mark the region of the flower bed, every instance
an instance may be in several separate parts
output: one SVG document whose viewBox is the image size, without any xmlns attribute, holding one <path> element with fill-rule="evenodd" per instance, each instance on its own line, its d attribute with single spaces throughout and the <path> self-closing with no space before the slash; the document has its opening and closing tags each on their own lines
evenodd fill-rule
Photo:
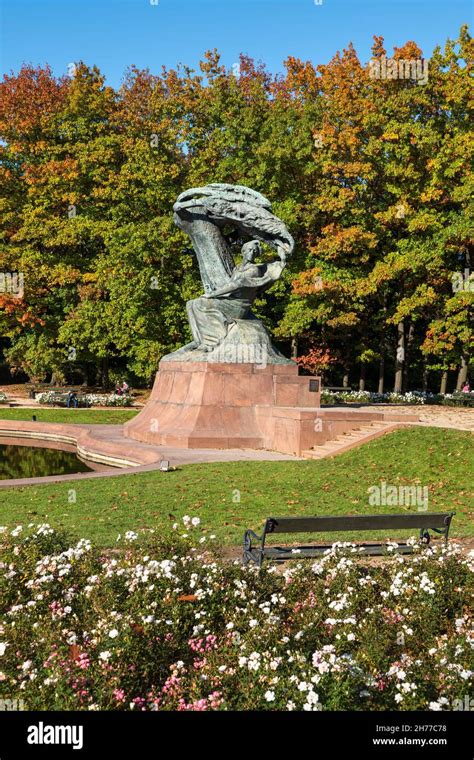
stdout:
<svg viewBox="0 0 474 760">
<path fill-rule="evenodd" d="M 335 392 L 323 389 L 321 395 L 321 403 L 326 404 L 351 403 L 368 404 L 389 404 L 420 405 L 441 404 L 449 406 L 459 406 L 474 405 L 474 400 L 466 397 L 474 394 L 464 394 L 458 393 L 445 395 L 428 393 L 417 391 L 408 392 L 403 394 L 391 392 L 383 393 L 382 394 L 368 391 L 339 391 Z"/>
<path fill-rule="evenodd" d="M 120 395 L 113 393 L 109 394 L 80 394 L 80 400 L 88 406 L 100 406 L 123 407 L 128 407 L 132 405 L 132 399 L 130 395 Z M 58 397 L 65 405 L 68 393 L 59 393 L 52 391 L 38 393 L 35 396 L 35 400 L 44 405 L 53 405 L 58 403 Z"/>
<path fill-rule="evenodd" d="M 127 407 L 132 405 L 132 397 L 129 395 L 119 395 L 115 393 L 109 394 L 85 394 L 86 401 L 92 406 L 98 405 L 102 406 L 123 407 Z"/>
<path fill-rule="evenodd" d="M 3 623 L 0 627 L 0 697 L 22 696 L 26 709 L 187 710 L 314 710 L 456 709 L 465 700 L 472 671 L 474 637 L 468 604 L 473 587 L 474 557 L 462 557 L 457 547 L 416 549 L 411 558 L 392 554 L 370 565 L 352 544 L 336 545 L 316 562 L 288 564 L 283 573 L 271 566 L 260 571 L 215 559 L 204 536 L 195 540 L 177 534 L 141 548 L 134 533 L 126 533 L 124 550 L 103 555 L 84 539 L 70 547 L 65 536 L 46 525 L 1 531 L 0 595 Z M 185 517 L 186 531 L 200 521 Z"/>
</svg>

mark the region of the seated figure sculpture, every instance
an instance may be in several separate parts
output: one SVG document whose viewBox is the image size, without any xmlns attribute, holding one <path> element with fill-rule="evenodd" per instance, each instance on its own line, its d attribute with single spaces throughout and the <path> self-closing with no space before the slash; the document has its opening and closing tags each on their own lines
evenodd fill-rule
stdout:
<svg viewBox="0 0 474 760">
<path fill-rule="evenodd" d="M 242 246 L 242 263 L 235 267 L 227 285 L 204 295 L 187 303 L 187 312 L 196 347 L 205 351 L 211 351 L 225 339 L 230 325 L 238 320 L 247 319 L 252 319 L 251 308 L 254 301 L 257 296 L 272 285 L 279 277 L 284 265 L 279 261 L 268 264 L 253 264 L 253 258 L 262 250 L 259 241 L 250 241 Z"/>
<path fill-rule="evenodd" d="M 177 351 L 164 357 L 164 361 L 216 361 L 219 357 L 231 355 L 228 349 L 238 347 L 245 349 L 251 347 L 253 351 L 240 350 L 238 361 L 252 361 L 255 354 L 264 352 L 266 363 L 290 363 L 274 347 L 263 323 L 254 316 L 251 310 L 254 300 L 278 280 L 286 263 L 286 257 L 293 249 L 295 243 L 282 221 L 272 214 L 270 202 L 260 194 L 246 187 L 215 183 L 202 188 L 188 190 L 179 197 L 174 207 L 174 222 L 190 236 L 198 261 L 204 291 L 203 295 L 186 303 L 193 341 Z M 224 228 L 232 227 L 238 235 L 252 238 L 241 247 L 242 263 L 235 266 Z M 262 253 L 260 241 L 266 242 L 278 252 L 278 260 L 268 263 L 256 263 L 255 258 Z"/>
</svg>

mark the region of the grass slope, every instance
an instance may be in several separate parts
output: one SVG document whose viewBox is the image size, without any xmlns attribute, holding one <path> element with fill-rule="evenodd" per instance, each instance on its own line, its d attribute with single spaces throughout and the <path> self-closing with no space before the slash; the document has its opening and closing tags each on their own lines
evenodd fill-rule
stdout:
<svg viewBox="0 0 474 760">
<path fill-rule="evenodd" d="M 119 409 L 113 408 L 105 410 L 99 409 L 69 409 L 65 408 L 61 409 L 51 408 L 40 409 L 26 408 L 0 408 L 0 420 L 12 420 L 31 421 L 33 415 L 36 416 L 37 421 L 44 422 L 76 424 L 122 424 L 133 417 L 138 413 L 136 410 L 128 409 Z"/>
<path fill-rule="evenodd" d="M 113 545 L 119 532 L 148 528 L 164 530 L 185 514 L 200 517 L 204 527 L 227 543 L 238 544 L 246 527 L 258 529 L 268 515 L 361 514 L 383 512 L 416 511 L 416 507 L 374 507 L 369 505 L 367 489 L 383 480 L 390 485 L 417 485 L 429 487 L 429 511 L 456 510 L 451 536 L 474 535 L 474 485 L 472 475 L 472 433 L 432 428 L 410 428 L 400 430 L 332 459 L 295 462 L 244 462 L 189 465 L 170 473 L 152 472 L 91 480 L 0 490 L 0 525 L 48 521 L 55 527 L 65 527 L 76 536 L 87 537 L 102 545 Z M 340 539 L 355 537 L 350 533 Z"/>
</svg>

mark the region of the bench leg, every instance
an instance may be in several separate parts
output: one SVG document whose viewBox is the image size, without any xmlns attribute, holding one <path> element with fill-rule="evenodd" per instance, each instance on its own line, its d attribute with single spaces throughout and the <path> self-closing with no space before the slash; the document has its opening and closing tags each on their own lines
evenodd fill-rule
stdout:
<svg viewBox="0 0 474 760">
<path fill-rule="evenodd" d="M 445 528 L 431 528 L 435 533 L 439 533 L 442 536 L 444 536 L 444 545 L 447 546 L 448 542 L 449 529 L 451 526 L 451 521 L 456 513 L 457 512 L 451 512 L 444 520 Z"/>
<path fill-rule="evenodd" d="M 448 538 L 450 526 L 452 519 L 456 512 L 451 512 L 445 519 L 445 528 L 443 529 L 432 528 L 435 532 L 444 536 L 445 547 L 448 543 Z"/>
<path fill-rule="evenodd" d="M 426 545 L 430 544 L 431 537 L 428 530 L 424 528 L 420 529 L 420 542 L 425 544 Z"/>
<path fill-rule="evenodd" d="M 254 562 L 260 568 L 261 568 L 264 556 L 264 548 L 265 534 L 262 536 L 258 536 L 252 530 L 247 530 L 244 535 L 243 548 L 243 563 L 245 567 L 250 562 Z M 260 542 L 260 546 L 252 546 L 252 538 L 256 541 Z"/>
<path fill-rule="evenodd" d="M 445 540 L 445 546 L 447 546 L 448 542 L 448 538 L 451 522 L 453 517 L 455 513 L 451 513 L 446 519 L 446 527 L 444 532 Z"/>
</svg>

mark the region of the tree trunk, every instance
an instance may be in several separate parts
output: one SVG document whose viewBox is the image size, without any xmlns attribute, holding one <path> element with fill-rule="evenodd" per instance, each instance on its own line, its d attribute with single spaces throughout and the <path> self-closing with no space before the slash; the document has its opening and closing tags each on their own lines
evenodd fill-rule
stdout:
<svg viewBox="0 0 474 760">
<path fill-rule="evenodd" d="M 385 373 L 385 369 L 387 350 L 387 336 L 386 332 L 387 328 L 387 294 L 384 289 L 382 305 L 383 315 L 383 324 L 380 339 L 380 345 L 381 351 L 379 364 L 378 393 L 382 394 L 384 393 Z"/>
<path fill-rule="evenodd" d="M 426 362 L 427 361 L 423 360 L 423 364 L 422 383 L 422 391 L 427 394 L 428 388 L 428 370 L 426 366 Z"/>
<path fill-rule="evenodd" d="M 440 391 L 439 391 L 441 395 L 445 395 L 446 393 L 447 383 L 448 377 L 448 373 L 445 369 L 442 373 L 441 378 Z"/>
<path fill-rule="evenodd" d="M 101 385 L 104 389 L 108 389 L 110 384 L 109 379 L 109 362 L 108 357 L 104 357 L 101 361 L 100 371 Z"/>
<path fill-rule="evenodd" d="M 291 340 L 291 359 L 296 360 L 298 353 L 298 340 L 295 336 Z"/>
<path fill-rule="evenodd" d="M 361 363 L 360 372 L 359 385 L 359 389 L 360 391 L 364 391 L 365 389 L 366 375 L 366 365 L 365 363 Z"/>
<path fill-rule="evenodd" d="M 385 362 L 385 357 L 383 354 L 380 359 L 379 366 L 378 392 L 381 395 L 384 391 L 384 384 Z"/>
<path fill-rule="evenodd" d="M 345 388 L 349 388 L 349 369 L 348 367 L 344 367 L 343 382 L 343 387 Z"/>
<path fill-rule="evenodd" d="M 405 393 L 408 389 L 408 371 L 412 350 L 415 332 L 414 324 L 410 323 L 407 336 L 406 342 L 405 359 L 403 369 L 403 390 Z"/>
<path fill-rule="evenodd" d="M 402 319 L 397 326 L 397 346 L 395 372 L 394 393 L 401 393 L 403 386 L 403 370 L 405 358 L 405 336 L 404 323 Z"/>
<path fill-rule="evenodd" d="M 468 370 L 468 363 L 466 355 L 463 355 L 461 359 L 461 366 L 459 370 L 457 380 L 456 387 L 456 391 L 461 391 L 464 384 L 467 380 Z"/>
</svg>

